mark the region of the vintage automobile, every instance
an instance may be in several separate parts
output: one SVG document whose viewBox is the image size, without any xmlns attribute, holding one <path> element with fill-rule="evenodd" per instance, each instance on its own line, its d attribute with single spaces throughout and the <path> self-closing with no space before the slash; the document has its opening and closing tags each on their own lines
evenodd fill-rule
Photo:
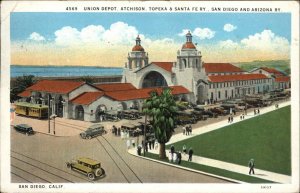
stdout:
<svg viewBox="0 0 300 193">
<path fill-rule="evenodd" d="M 23 133 L 28 136 L 34 134 L 34 132 L 31 126 L 30 126 L 26 124 L 18 124 L 20 125 L 15 125 L 14 128 L 15 130 L 21 133 Z"/>
<path fill-rule="evenodd" d="M 118 117 L 121 119 L 136 120 L 137 119 L 135 115 L 130 111 L 129 110 L 125 110 L 123 111 L 119 111 L 118 113 Z"/>
<path fill-rule="evenodd" d="M 119 121 L 120 119 L 118 116 L 118 112 L 116 111 L 108 111 L 104 113 L 105 120 L 110 121 Z"/>
<path fill-rule="evenodd" d="M 191 113 L 186 112 L 178 111 L 176 117 L 176 124 L 179 125 L 194 124 L 197 122 L 197 121 L 193 114 Z"/>
<path fill-rule="evenodd" d="M 106 133 L 106 130 L 105 130 L 103 125 L 99 124 L 94 124 L 96 125 L 91 125 L 87 130 L 81 133 L 80 134 L 81 138 L 86 139 L 91 139 L 93 137 L 101 135 Z"/>
<path fill-rule="evenodd" d="M 101 168 L 101 163 L 98 161 L 88 158 L 82 157 L 84 158 L 79 158 L 75 160 L 69 161 L 71 162 L 66 162 L 67 167 L 71 169 L 72 170 L 79 172 L 87 176 L 89 180 L 94 180 L 98 177 L 104 176 L 105 174 L 105 172 L 103 168 Z"/>
<path fill-rule="evenodd" d="M 210 111 L 219 115 L 228 115 L 230 113 L 229 110 L 227 110 L 221 107 L 213 107 L 215 108 L 211 108 Z"/>
<path fill-rule="evenodd" d="M 124 123 L 121 127 L 121 130 L 129 132 L 129 136 L 135 137 L 140 135 L 142 130 L 139 128 L 141 128 L 141 124 L 137 123 L 137 124 L 128 123 Z"/>
</svg>

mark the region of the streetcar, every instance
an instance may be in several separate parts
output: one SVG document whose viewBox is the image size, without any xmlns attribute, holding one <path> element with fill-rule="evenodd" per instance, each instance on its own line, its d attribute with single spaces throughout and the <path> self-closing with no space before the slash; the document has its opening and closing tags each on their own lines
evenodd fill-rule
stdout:
<svg viewBox="0 0 300 193">
<path fill-rule="evenodd" d="M 15 108 L 15 113 L 19 115 L 23 115 L 25 116 L 37 118 L 41 119 L 49 117 L 48 116 L 48 106 L 40 104 L 34 104 L 26 102 L 16 102 L 15 104 L 16 110 Z"/>
</svg>

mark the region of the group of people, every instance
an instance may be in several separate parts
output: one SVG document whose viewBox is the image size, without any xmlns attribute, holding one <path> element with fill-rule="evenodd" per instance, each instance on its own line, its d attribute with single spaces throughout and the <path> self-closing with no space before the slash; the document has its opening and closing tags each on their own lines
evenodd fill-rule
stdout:
<svg viewBox="0 0 300 193">
<path fill-rule="evenodd" d="M 260 109 L 259 108 L 255 109 L 257 108 L 254 108 L 254 115 L 258 114 L 259 116 L 260 112 Z"/>
<path fill-rule="evenodd" d="M 244 120 L 245 116 L 246 115 L 242 114 L 240 116 L 240 120 Z"/>
<path fill-rule="evenodd" d="M 116 136 L 120 136 L 121 134 L 121 128 L 119 127 L 118 129 L 114 124 L 112 127 L 112 133 Z"/>
<path fill-rule="evenodd" d="M 176 148 L 172 145 L 170 149 L 169 161 L 171 162 L 175 162 L 180 165 L 181 164 L 182 156 L 181 151 L 176 152 L 175 149 Z M 191 147 L 188 152 L 188 154 L 189 156 L 187 161 L 192 161 L 193 151 L 193 150 Z M 184 144 L 183 149 L 183 153 L 186 154 L 187 152 L 186 146 Z"/>
<path fill-rule="evenodd" d="M 182 130 L 183 128 L 183 135 L 191 135 L 192 133 L 192 126 L 190 125 L 186 126 L 183 126 Z"/>
<path fill-rule="evenodd" d="M 228 118 L 228 123 L 232 123 L 233 121 L 233 115 L 231 113 L 230 116 Z"/>
</svg>

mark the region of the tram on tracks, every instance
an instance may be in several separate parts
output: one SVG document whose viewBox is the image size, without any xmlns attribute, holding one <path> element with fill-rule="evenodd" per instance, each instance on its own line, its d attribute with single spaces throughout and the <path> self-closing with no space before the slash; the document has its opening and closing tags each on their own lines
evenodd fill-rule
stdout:
<svg viewBox="0 0 300 193">
<path fill-rule="evenodd" d="M 40 104 L 34 104 L 26 102 L 19 102 L 15 103 L 15 105 L 16 108 L 15 111 L 16 114 L 25 116 L 29 117 L 40 118 L 38 119 L 48 118 L 48 106 Z"/>
</svg>

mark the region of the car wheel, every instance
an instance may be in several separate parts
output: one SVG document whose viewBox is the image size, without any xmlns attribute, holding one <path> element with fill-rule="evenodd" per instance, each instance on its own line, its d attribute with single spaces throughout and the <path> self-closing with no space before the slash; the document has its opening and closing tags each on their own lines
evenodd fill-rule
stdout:
<svg viewBox="0 0 300 193">
<path fill-rule="evenodd" d="M 86 138 L 90 140 L 91 138 L 91 136 L 87 136 Z"/>
<path fill-rule="evenodd" d="M 87 175 L 90 180 L 94 180 L 95 179 L 95 175 L 92 173 L 88 173 Z"/>
<path fill-rule="evenodd" d="M 95 175 L 97 176 L 101 176 L 102 172 L 100 168 L 99 168 L 95 170 Z"/>
<path fill-rule="evenodd" d="M 105 175 L 105 171 L 102 167 L 101 169 L 101 174 L 102 176 Z"/>
</svg>

